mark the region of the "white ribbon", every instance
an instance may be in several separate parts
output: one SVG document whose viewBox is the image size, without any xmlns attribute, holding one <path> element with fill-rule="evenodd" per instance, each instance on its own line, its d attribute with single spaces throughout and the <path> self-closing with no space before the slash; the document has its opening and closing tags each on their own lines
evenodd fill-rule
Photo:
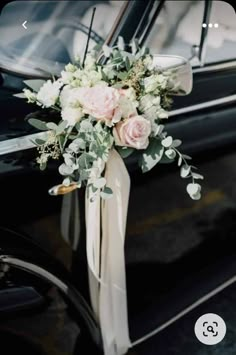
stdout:
<svg viewBox="0 0 236 355">
<path fill-rule="evenodd" d="M 126 223 L 130 188 L 130 179 L 127 170 L 121 157 L 114 149 L 110 153 L 106 168 L 105 176 L 108 186 L 112 189 L 113 193 L 112 198 L 105 200 L 101 200 L 98 193 L 92 202 L 87 190 L 86 193 L 86 217 L 87 239 L 87 254 L 89 269 L 89 278 L 91 302 L 95 313 L 99 322 L 102 334 L 104 351 L 105 355 L 120 355 L 125 354 L 131 345 L 129 337 L 126 288 L 125 262 L 124 249 Z"/>
<path fill-rule="evenodd" d="M 64 240 L 71 246 L 73 250 L 76 250 L 78 245 L 80 232 L 79 209 L 78 194 L 76 190 L 63 196 L 61 214 L 61 233 Z"/>
</svg>

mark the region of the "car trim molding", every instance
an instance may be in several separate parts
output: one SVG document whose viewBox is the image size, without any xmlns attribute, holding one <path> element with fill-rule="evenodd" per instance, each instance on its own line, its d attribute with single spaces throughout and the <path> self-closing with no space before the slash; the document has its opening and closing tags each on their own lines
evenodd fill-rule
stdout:
<svg viewBox="0 0 236 355">
<path fill-rule="evenodd" d="M 213 63 L 209 65 L 206 65 L 202 67 L 193 67 L 193 74 L 204 73 L 208 73 L 214 72 L 231 69 L 236 69 L 236 60 L 232 60 L 232 61 L 217 63 Z"/>
<path fill-rule="evenodd" d="M 205 295 L 184 309 L 175 316 L 171 318 L 166 322 L 161 325 L 152 331 L 148 333 L 144 336 L 132 342 L 132 346 L 135 346 L 145 341 L 154 336 L 174 323 L 193 310 L 219 293 L 236 282 L 236 275 L 233 277 L 221 284 L 210 292 Z"/>
<path fill-rule="evenodd" d="M 185 107 L 179 109 L 173 110 L 169 112 L 169 117 L 171 117 L 189 113 L 197 111 L 204 109 L 210 108 L 216 106 L 227 104 L 230 104 L 236 102 L 236 94 L 225 97 L 208 101 L 201 103 Z"/>
</svg>

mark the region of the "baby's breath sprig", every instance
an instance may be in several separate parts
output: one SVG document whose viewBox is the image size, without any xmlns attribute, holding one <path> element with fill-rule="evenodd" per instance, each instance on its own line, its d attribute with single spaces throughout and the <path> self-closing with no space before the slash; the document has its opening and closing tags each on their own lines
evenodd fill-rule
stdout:
<svg viewBox="0 0 236 355">
<path fill-rule="evenodd" d="M 56 160 L 60 158 L 61 154 L 59 143 L 56 136 L 53 131 L 49 131 L 47 141 L 40 145 L 38 145 L 37 149 L 39 153 L 39 158 L 38 156 L 36 160 L 39 165 L 40 165 L 40 169 L 43 170 L 46 168 L 48 160 L 51 158 L 51 159 Z"/>
</svg>

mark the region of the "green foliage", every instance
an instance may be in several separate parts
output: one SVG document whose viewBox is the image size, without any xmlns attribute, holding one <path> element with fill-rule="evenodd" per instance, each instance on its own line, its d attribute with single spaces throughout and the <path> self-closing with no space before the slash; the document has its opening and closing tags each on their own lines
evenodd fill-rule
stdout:
<svg viewBox="0 0 236 355">
<path fill-rule="evenodd" d="M 28 121 L 31 125 L 39 130 L 48 130 L 47 123 L 43 121 L 33 118 L 30 118 Z"/>
<path fill-rule="evenodd" d="M 146 149 L 141 151 L 139 163 L 143 172 L 149 171 L 159 163 L 171 163 L 176 160 L 180 170 L 181 178 L 191 178 L 192 182 L 188 188 L 194 199 L 198 199 L 200 195 L 200 189 L 194 180 L 200 180 L 204 177 L 194 171 L 195 167 L 189 164 L 190 157 L 181 153 L 178 149 L 182 142 L 174 138 L 164 131 L 163 120 L 168 119 L 168 110 L 172 102 L 171 95 L 179 90 L 175 69 L 165 70 L 154 66 L 153 56 L 149 53 L 149 49 L 144 47 L 140 48 L 138 40 L 132 40 L 130 44 L 126 44 L 123 38 L 119 37 L 116 45 L 112 48 L 104 44 L 99 58 L 107 59 L 104 64 L 95 60 L 95 52 L 91 52 L 86 58 L 84 66 L 79 57 L 75 64 L 67 64 L 58 80 L 53 79 L 46 82 L 42 80 L 27 80 L 23 82 L 32 90 L 24 89 L 24 94 L 19 94 L 15 96 L 27 99 L 29 103 L 33 103 L 48 110 L 47 122 L 34 118 L 29 118 L 29 123 L 40 131 L 48 131 L 46 139 L 36 138 L 35 143 L 38 147 L 39 155 L 37 159 L 41 169 L 45 169 L 49 159 L 62 159 L 59 168 L 59 172 L 63 177 L 63 184 L 68 186 L 72 183 L 76 183 L 78 187 L 86 185 L 93 194 L 99 194 L 104 199 L 112 197 L 112 190 L 107 186 L 104 171 L 111 150 L 115 147 L 123 159 L 128 157 L 135 152 L 135 148 L 125 146 L 129 142 L 136 139 L 138 135 L 126 141 L 123 136 L 124 146 L 117 146 L 122 140 L 117 129 L 113 135 L 113 128 L 137 116 L 143 116 L 137 120 L 142 126 L 141 120 L 146 119 L 149 123 L 145 122 L 144 127 L 131 129 L 130 132 L 143 132 L 145 143 L 149 143 Z M 97 117 L 94 110 L 84 104 L 80 89 L 93 87 L 97 85 L 107 86 L 118 89 L 114 95 L 118 102 L 111 110 L 114 114 L 112 122 L 109 117 Z M 93 111 L 94 117 L 87 113 Z M 92 101 L 91 106 L 97 106 Z M 132 145 L 137 148 L 137 143 Z M 109 91 L 114 93 L 114 89 Z"/>
<path fill-rule="evenodd" d="M 35 92 L 38 92 L 39 90 L 45 82 L 45 80 L 37 79 L 32 79 L 28 80 L 25 80 L 24 83 L 31 89 Z"/>
<path fill-rule="evenodd" d="M 164 148 L 161 143 L 161 141 L 155 138 L 151 139 L 148 147 L 142 155 L 139 163 L 141 167 L 141 168 L 144 173 L 150 170 L 160 161 L 162 157 L 164 152 Z"/>
</svg>

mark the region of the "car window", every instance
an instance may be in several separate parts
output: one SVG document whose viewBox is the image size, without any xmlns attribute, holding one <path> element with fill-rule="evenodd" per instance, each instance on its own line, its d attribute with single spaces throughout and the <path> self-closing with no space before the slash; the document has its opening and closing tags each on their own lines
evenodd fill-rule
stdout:
<svg viewBox="0 0 236 355">
<path fill-rule="evenodd" d="M 80 1 L 14 1 L 7 4 L 3 9 L 0 18 L 0 67 L 3 66 L 18 72 L 37 73 L 48 73 L 57 75 L 67 62 L 73 61 L 76 56 L 82 56 L 85 48 L 92 11 L 95 5 L 96 10 L 90 44 L 90 48 L 95 46 L 96 43 L 102 43 L 110 31 L 124 1 Z M 104 13 L 106 17 L 106 21 L 104 21 Z M 25 27 L 21 25 L 25 22 Z"/>
<path fill-rule="evenodd" d="M 192 55 L 192 46 L 199 45 L 202 27 L 203 14 L 205 3 L 204 1 L 173 1 L 167 0 L 156 21 L 150 34 L 146 44 L 151 47 L 152 51 L 156 53 L 180 55 L 190 59 Z M 207 24 L 209 29 L 208 33 L 205 63 L 212 63 L 234 59 L 236 58 L 236 48 L 235 44 L 236 38 L 236 15 L 232 6 L 224 1 L 213 1 L 212 6 L 209 24 Z"/>
</svg>

